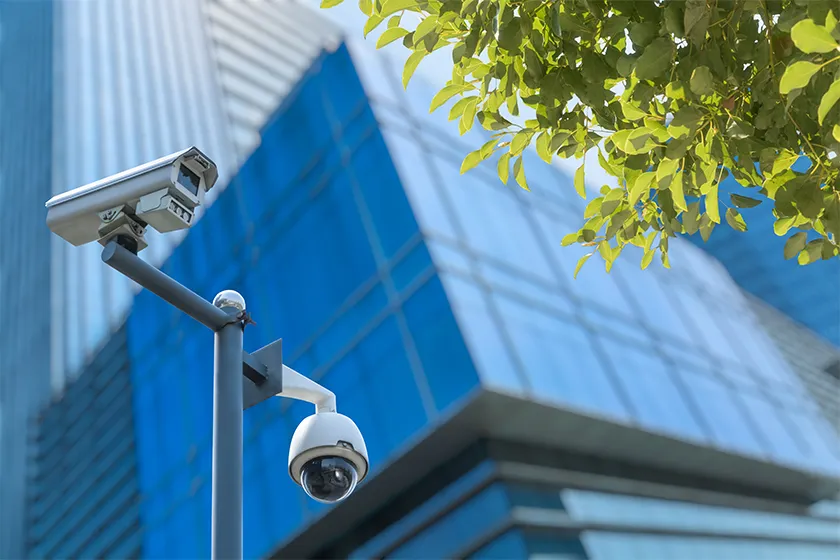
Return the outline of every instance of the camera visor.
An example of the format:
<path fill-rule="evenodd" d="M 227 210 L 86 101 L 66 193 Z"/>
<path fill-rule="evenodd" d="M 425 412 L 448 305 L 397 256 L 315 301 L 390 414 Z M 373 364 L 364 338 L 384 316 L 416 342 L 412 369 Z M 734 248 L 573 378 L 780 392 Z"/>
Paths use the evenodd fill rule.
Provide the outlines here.
<path fill-rule="evenodd" d="M 180 165 L 178 179 L 178 183 L 192 192 L 197 197 L 200 185 L 200 177 L 190 169 L 183 164 Z"/>

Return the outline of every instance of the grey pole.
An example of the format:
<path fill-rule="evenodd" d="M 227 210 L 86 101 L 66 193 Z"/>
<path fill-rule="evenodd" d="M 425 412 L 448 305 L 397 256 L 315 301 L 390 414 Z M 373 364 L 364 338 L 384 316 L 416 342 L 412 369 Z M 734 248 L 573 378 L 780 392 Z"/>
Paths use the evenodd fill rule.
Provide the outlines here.
<path fill-rule="evenodd" d="M 116 242 L 111 240 L 103 250 L 101 256 L 103 262 L 186 313 L 216 332 L 231 320 L 228 314 L 185 287 Z"/>
<path fill-rule="evenodd" d="M 243 383 L 242 378 L 243 364 L 243 326 L 239 321 L 225 326 L 215 332 L 213 441 L 212 454 L 212 473 L 211 558 L 215 560 L 241 559 L 243 554 L 242 534 L 243 524 L 242 516 L 243 454 Z M 244 311 L 244 303 L 241 309 L 229 306 L 223 307 L 224 311 L 234 314 Z M 217 295 L 216 304 L 224 304 Z"/>

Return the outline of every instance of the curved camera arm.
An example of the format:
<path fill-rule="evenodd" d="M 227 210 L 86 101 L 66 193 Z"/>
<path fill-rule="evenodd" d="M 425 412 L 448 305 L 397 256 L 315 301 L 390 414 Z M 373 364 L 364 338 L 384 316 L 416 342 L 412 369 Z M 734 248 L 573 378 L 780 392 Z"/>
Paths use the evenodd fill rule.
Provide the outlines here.
<path fill-rule="evenodd" d="M 289 398 L 306 401 L 315 405 L 317 413 L 328 412 L 336 412 L 336 401 L 335 394 L 319 384 L 289 367 L 283 364 L 282 375 L 282 390 L 276 396 Z"/>

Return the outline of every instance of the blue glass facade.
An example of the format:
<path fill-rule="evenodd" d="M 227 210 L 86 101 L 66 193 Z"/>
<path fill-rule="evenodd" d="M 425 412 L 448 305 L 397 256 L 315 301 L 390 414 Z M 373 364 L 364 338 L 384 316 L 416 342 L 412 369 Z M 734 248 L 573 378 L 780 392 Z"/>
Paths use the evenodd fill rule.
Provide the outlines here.
<path fill-rule="evenodd" d="M 44 202 L 51 195 L 52 145 L 52 88 L 53 1 L 0 2 L 0 207 L 2 211 L 0 222 L 0 294 L 0 317 L 26 317 L 23 321 L 8 320 L 0 322 L 0 473 L 0 558 L 20 558 L 24 551 L 24 506 L 25 502 L 27 426 L 29 417 L 45 403 L 50 393 L 50 233 L 44 226 Z"/>
<path fill-rule="evenodd" d="M 403 93 L 393 66 L 382 56 L 340 47 L 320 58 L 264 129 L 261 145 L 164 266 L 164 270 L 208 299 L 227 287 L 242 292 L 258 325 L 245 329 L 246 350 L 253 350 L 283 336 L 286 363 L 336 392 L 339 410 L 355 420 L 367 440 L 373 474 L 480 390 L 496 391 L 603 421 L 821 477 L 840 476 L 840 443 L 836 434 L 748 308 L 739 290 L 718 263 L 687 243 L 674 243 L 674 270 L 637 271 L 633 258 L 623 259 L 608 276 L 593 261 L 574 282 L 570 278 L 579 250 L 559 247 L 560 236 L 575 229 L 581 206 L 565 175 L 528 154 L 532 194 L 500 185 L 488 168 L 460 176 L 460 160 L 470 145 L 483 141 L 482 132 L 470 132 L 466 142 L 451 134 L 451 125 L 426 112 L 431 93 L 418 82 Z M 205 557 L 209 552 L 212 335 L 148 292 L 140 292 L 128 321 L 143 532 L 143 556 L 155 558 Z M 512 557 L 561 552 L 569 558 L 614 558 L 587 534 L 590 521 L 580 520 L 571 538 L 533 530 L 537 521 L 496 526 L 534 496 L 498 481 L 418 530 L 425 536 L 391 543 L 388 554 L 399 557 Z M 285 475 L 289 437 L 311 406 L 272 398 L 245 415 L 245 556 L 264 557 L 327 510 L 309 499 Z M 495 532 L 480 550 L 465 550 L 475 532 Z"/>
<path fill-rule="evenodd" d="M 754 208 L 741 210 L 749 229 L 745 232 L 738 232 L 727 227 L 716 228 L 706 244 L 697 235 L 689 239 L 721 261 L 736 282 L 743 288 L 822 336 L 836 346 L 840 346 L 840 260 L 818 261 L 808 266 L 800 266 L 795 258 L 788 260 L 782 259 L 785 242 L 792 232 L 784 237 L 774 236 L 773 229 L 772 201 L 766 202 Z M 733 192 L 755 197 L 756 193 L 741 187 L 731 178 L 725 182 L 725 193 Z"/>
<path fill-rule="evenodd" d="M 26 514 L 27 556 L 31 558 L 134 558 L 140 555 L 141 536 L 139 491 L 136 464 L 135 433 L 132 410 L 132 395 L 125 328 L 120 328 L 76 380 L 69 384 L 62 397 L 49 405 L 35 418 Z"/>
<path fill-rule="evenodd" d="M 258 324 L 246 333 L 246 349 L 252 350 L 283 336 L 285 361 L 337 393 L 340 410 L 354 419 L 368 440 L 372 469 L 376 469 L 393 451 L 479 382 L 399 179 L 346 49 L 322 59 L 264 132 L 261 146 L 165 265 L 163 270 L 208 298 L 226 287 L 243 293 Z M 209 499 L 212 387 L 212 335 L 145 291 L 138 296 L 128 324 L 135 391 L 140 486 L 143 493 L 144 552 L 151 557 L 200 556 L 209 554 Z M 246 556 L 265 556 L 284 537 L 320 510 L 291 483 L 257 484 L 268 473 L 282 472 L 291 434 L 311 406 L 274 399 L 250 410 L 245 419 L 245 478 L 245 494 Z M 390 405 L 399 401 L 401 415 L 392 417 Z M 341 92 L 330 93 L 332 83 L 342 83 Z M 448 366 L 439 367 L 444 355 Z"/>

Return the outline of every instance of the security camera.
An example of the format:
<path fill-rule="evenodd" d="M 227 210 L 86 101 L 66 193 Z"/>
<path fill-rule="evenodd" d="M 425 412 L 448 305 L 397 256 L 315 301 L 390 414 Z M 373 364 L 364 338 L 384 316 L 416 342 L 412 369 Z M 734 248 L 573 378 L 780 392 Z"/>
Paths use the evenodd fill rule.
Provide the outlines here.
<path fill-rule="evenodd" d="M 289 457 L 289 471 L 292 478 L 314 500 L 324 503 L 335 503 L 345 499 L 366 476 L 368 471 L 368 456 L 366 446 L 360 431 L 356 425 L 350 418 L 336 412 L 317 412 L 303 420 L 296 430 L 291 441 Z"/>
<path fill-rule="evenodd" d="M 205 193 L 215 184 L 218 177 L 216 165 L 197 148 L 192 147 L 55 196 L 47 202 L 47 226 L 55 233 L 77 247 L 95 240 L 105 245 L 115 237 L 136 252 L 146 247 L 144 236 L 147 225 L 162 233 L 191 227 L 195 219 L 195 209 L 203 203 Z"/>

